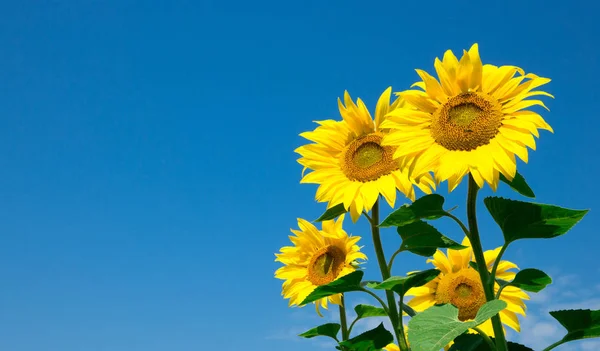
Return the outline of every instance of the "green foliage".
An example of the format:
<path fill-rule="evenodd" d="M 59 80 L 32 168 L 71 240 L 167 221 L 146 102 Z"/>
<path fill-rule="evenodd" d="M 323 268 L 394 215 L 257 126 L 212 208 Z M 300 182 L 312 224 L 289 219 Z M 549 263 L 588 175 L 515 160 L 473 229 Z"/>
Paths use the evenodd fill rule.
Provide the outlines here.
<path fill-rule="evenodd" d="M 467 248 L 440 233 L 437 229 L 427 223 L 420 220 L 414 221 L 414 222 L 398 227 L 396 232 L 401 236 L 402 240 L 400 251 L 409 251 L 418 255 L 428 257 L 433 255 L 438 248 L 451 248 L 457 250 Z"/>
<path fill-rule="evenodd" d="M 411 288 L 421 286 L 427 283 L 437 277 L 440 271 L 436 269 L 427 270 L 408 275 L 407 277 L 400 277 L 396 276 L 388 278 L 384 282 L 377 284 L 371 283 L 366 286 L 375 289 L 379 289 L 390 290 L 395 292 L 402 296 Z"/>
<path fill-rule="evenodd" d="M 361 290 L 360 282 L 364 274 L 365 273 L 359 270 L 339 278 L 332 282 L 328 284 L 319 286 L 305 298 L 300 305 L 301 306 L 306 304 L 320 299 L 321 298 L 330 296 L 338 293 L 342 293 Z"/>
<path fill-rule="evenodd" d="M 356 306 L 355 305 L 354 309 L 357 315 L 357 319 L 360 319 L 370 317 L 387 317 L 388 315 L 383 308 L 373 306 L 364 304 L 360 304 Z"/>
<path fill-rule="evenodd" d="M 401 226 L 411 223 L 420 219 L 436 219 L 446 214 L 447 212 L 443 210 L 444 197 L 437 194 L 429 194 L 418 199 L 411 204 L 410 205 L 406 204 L 393 212 L 379 225 L 380 227 Z"/>
<path fill-rule="evenodd" d="M 571 341 L 583 339 L 600 337 L 600 310 L 591 310 L 588 309 L 584 310 L 563 310 L 550 312 L 551 315 L 567 329 L 567 334 L 557 343 L 553 345 L 556 346 Z"/>
<path fill-rule="evenodd" d="M 408 335 L 409 342 L 413 351 L 438 351 L 469 329 L 478 326 L 498 313 L 507 306 L 506 302 L 499 300 L 492 300 L 482 306 L 473 320 L 463 322 L 458 319 L 459 310 L 451 304 L 447 304 L 440 306 L 433 306 L 418 314 L 410 320 L 408 326 L 410 331 Z"/>
<path fill-rule="evenodd" d="M 332 338 L 338 342 L 337 335 L 341 327 L 341 325 L 337 323 L 328 323 L 316 327 L 298 335 L 305 338 L 312 338 L 318 336 L 326 336 Z"/>
<path fill-rule="evenodd" d="M 493 351 L 489 346 L 484 340 L 480 334 L 465 334 L 467 333 L 461 335 L 454 340 L 454 344 L 450 347 L 449 351 Z M 508 351 L 533 351 L 533 349 L 517 343 L 512 342 L 508 342 Z M 494 341 L 494 338 L 489 338 L 493 341 Z"/>
<path fill-rule="evenodd" d="M 517 172 L 515 176 L 511 182 L 505 176 L 500 173 L 500 180 L 507 184 L 514 190 L 520 194 L 527 197 L 534 198 L 535 196 L 534 192 L 529 186 L 522 175 Z"/>
<path fill-rule="evenodd" d="M 519 239 L 532 238 L 551 238 L 565 234 L 569 230 L 580 220 L 584 217 L 588 210 L 577 210 L 567 209 L 552 205 L 540 204 L 510 200 L 498 197 L 489 197 L 483 200 L 488 210 L 502 231 L 506 242 L 509 243 Z"/>
<path fill-rule="evenodd" d="M 334 219 L 348 211 L 345 208 L 343 203 L 334 206 L 325 211 L 315 222 L 319 222 Z"/>
<path fill-rule="evenodd" d="M 538 292 L 544 289 L 548 285 L 552 283 L 552 279 L 547 274 L 540 270 L 530 268 L 528 269 L 524 269 L 518 272 L 512 282 L 504 285 L 507 286 L 514 286 L 526 291 L 533 292 Z"/>
<path fill-rule="evenodd" d="M 386 346 L 394 340 L 393 336 L 381 323 L 378 327 L 363 333 L 351 339 L 344 341 L 339 344 L 342 348 L 348 351 L 370 351 L 379 350 Z"/>

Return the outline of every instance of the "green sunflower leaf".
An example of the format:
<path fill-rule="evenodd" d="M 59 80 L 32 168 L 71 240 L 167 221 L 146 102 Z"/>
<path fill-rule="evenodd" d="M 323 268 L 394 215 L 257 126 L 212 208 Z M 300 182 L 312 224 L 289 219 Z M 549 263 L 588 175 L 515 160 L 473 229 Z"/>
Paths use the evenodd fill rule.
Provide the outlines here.
<path fill-rule="evenodd" d="M 492 351 L 492 350 L 480 334 L 465 334 L 467 333 L 461 335 L 455 339 L 453 344 L 448 351 Z M 517 343 L 511 342 L 507 342 L 508 346 L 508 351 L 533 351 L 533 349 L 523 345 Z M 491 340 L 494 341 L 494 337 L 490 337 Z"/>
<path fill-rule="evenodd" d="M 544 289 L 548 285 L 552 283 L 552 279 L 547 274 L 540 270 L 530 268 L 524 269 L 518 272 L 512 282 L 505 284 L 505 286 L 514 286 L 526 291 L 533 292 L 538 292 Z"/>
<path fill-rule="evenodd" d="M 436 194 L 429 194 L 418 199 L 411 204 L 406 204 L 393 212 L 379 225 L 379 227 L 402 226 L 416 221 L 420 219 L 436 219 L 444 216 L 447 212 L 443 210 L 444 198 L 443 196 Z"/>
<path fill-rule="evenodd" d="M 557 206 L 525 202 L 510 200 L 499 197 L 486 197 L 484 202 L 488 210 L 502 231 L 506 242 L 509 243 L 519 239 L 534 238 L 551 238 L 565 234 L 569 230 L 584 217 L 588 210 L 577 210 L 562 208 Z"/>
<path fill-rule="evenodd" d="M 346 341 L 341 342 L 339 345 L 346 348 L 346 350 L 351 351 L 370 351 L 379 350 L 391 343 L 394 339 L 391 333 L 385 329 L 382 322 L 378 327 L 363 333 L 353 338 Z"/>
<path fill-rule="evenodd" d="M 318 336 L 326 336 L 332 338 L 338 342 L 337 335 L 342 326 L 337 323 L 328 323 L 316 327 L 309 330 L 299 335 L 301 337 L 308 338 L 312 338 Z"/>
<path fill-rule="evenodd" d="M 473 320 L 463 322 L 458 319 L 458 309 L 451 304 L 447 304 L 440 306 L 433 306 L 418 314 L 409 321 L 408 326 L 410 333 L 408 333 L 408 340 L 413 351 L 438 351 L 469 329 L 478 326 L 497 314 L 507 306 L 506 302 L 499 300 L 493 300 L 484 304 L 479 310 Z"/>
<path fill-rule="evenodd" d="M 325 211 L 315 222 L 319 222 L 334 219 L 347 212 L 345 208 L 343 203 L 334 206 Z"/>
<path fill-rule="evenodd" d="M 384 282 L 377 284 L 370 283 L 367 286 L 373 289 L 377 289 L 390 290 L 395 292 L 402 296 L 411 288 L 416 287 L 422 286 L 435 278 L 439 275 L 440 271 L 436 269 L 430 269 L 424 271 L 418 272 L 411 274 L 406 277 L 400 277 L 396 276 L 388 278 Z"/>
<path fill-rule="evenodd" d="M 398 227 L 397 231 L 402 238 L 402 242 L 400 248 L 401 251 L 409 251 L 418 255 L 428 257 L 433 255 L 438 248 L 449 248 L 458 250 L 467 248 L 440 233 L 436 228 L 427 223 L 420 220 Z"/>
<path fill-rule="evenodd" d="M 554 344 L 552 348 L 570 341 L 600 337 L 600 310 L 587 310 L 568 310 L 552 311 L 549 313 L 567 329 L 567 334 L 558 342 Z M 550 350 L 551 348 L 547 348 L 546 350 Z"/>
<path fill-rule="evenodd" d="M 520 194 L 527 197 L 534 198 L 536 197 L 533 191 L 529 186 L 522 175 L 517 172 L 514 177 L 512 181 L 508 180 L 505 176 L 500 173 L 500 180 L 507 184 L 514 190 Z"/>
<path fill-rule="evenodd" d="M 357 319 L 365 318 L 370 317 L 386 317 L 388 316 L 384 309 L 382 308 L 364 304 L 359 304 L 354 307 L 354 309 L 357 315 Z"/>
<path fill-rule="evenodd" d="M 320 299 L 324 297 L 327 297 L 335 294 L 361 290 L 360 282 L 364 274 L 363 271 L 358 270 L 339 278 L 332 282 L 328 284 L 319 286 L 304 299 L 300 305 L 301 306 Z"/>

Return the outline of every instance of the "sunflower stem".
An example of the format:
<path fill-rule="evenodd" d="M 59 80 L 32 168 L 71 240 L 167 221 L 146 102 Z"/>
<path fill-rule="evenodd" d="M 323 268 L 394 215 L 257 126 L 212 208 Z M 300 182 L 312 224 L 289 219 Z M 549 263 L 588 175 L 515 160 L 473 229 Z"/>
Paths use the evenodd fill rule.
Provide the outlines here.
<path fill-rule="evenodd" d="M 373 242 L 378 262 L 382 276 L 382 280 L 384 281 L 390 277 L 390 273 L 382 246 L 379 227 L 379 198 L 375 203 L 372 209 L 372 216 L 370 220 Z M 400 350 L 404 351 L 409 350 L 404 333 L 404 330 L 401 318 L 398 318 L 398 309 L 395 300 L 393 291 L 386 290 L 385 292 L 387 297 L 389 313 L 388 313 Z"/>
<path fill-rule="evenodd" d="M 348 340 L 349 336 L 347 324 L 347 319 L 346 314 L 345 303 L 344 294 L 341 294 L 341 302 L 339 306 L 340 320 L 342 337 L 342 341 L 344 341 Z"/>
<path fill-rule="evenodd" d="M 564 343 L 564 340 L 560 340 L 556 342 L 545 348 L 543 351 L 549 351 L 560 345 Z"/>
<path fill-rule="evenodd" d="M 487 283 L 490 284 L 493 288 L 495 282 L 496 274 L 497 269 L 503 255 L 508 246 L 508 243 L 504 243 L 494 263 L 490 276 L 490 281 Z"/>
<path fill-rule="evenodd" d="M 467 201 L 467 214 L 469 229 L 469 237 L 475 258 L 487 301 L 491 301 L 495 299 L 493 285 L 488 284 L 490 276 L 487 267 L 479 234 L 476 215 L 476 205 L 477 195 L 479 188 L 471 174 L 469 174 L 469 179 Z M 497 314 L 491 318 L 496 344 L 497 351 L 507 351 L 508 349 L 499 314 Z"/>
<path fill-rule="evenodd" d="M 388 307 L 384 301 L 376 294 L 369 290 L 362 288 L 363 289 L 359 290 L 367 293 L 374 297 L 380 304 L 386 313 L 389 315 L 390 312 L 389 311 Z"/>
<path fill-rule="evenodd" d="M 391 257 L 389 262 L 388 265 L 388 271 L 390 272 L 390 276 L 391 274 L 392 268 L 395 257 L 401 252 L 402 252 L 402 249 L 398 249 Z"/>
<path fill-rule="evenodd" d="M 496 350 L 496 346 L 495 345 L 488 335 L 479 328 L 477 327 L 475 327 L 471 328 L 481 335 L 485 342 L 489 345 L 490 349 L 495 351 Z"/>

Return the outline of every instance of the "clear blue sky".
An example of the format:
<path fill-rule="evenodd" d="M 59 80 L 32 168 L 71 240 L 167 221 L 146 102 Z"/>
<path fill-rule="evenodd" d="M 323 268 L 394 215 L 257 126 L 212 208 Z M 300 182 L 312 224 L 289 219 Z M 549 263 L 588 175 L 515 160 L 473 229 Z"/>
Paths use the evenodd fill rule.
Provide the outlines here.
<path fill-rule="evenodd" d="M 554 79 L 547 89 L 556 96 L 545 116 L 556 133 L 543 132 L 529 165 L 518 164 L 541 201 L 576 208 L 592 208 L 592 212 L 567 236 L 549 241 L 525 241 L 515 244 L 505 256 L 523 267 L 541 268 L 557 277 L 557 285 L 542 297 L 554 304 L 585 300 L 599 308 L 600 274 L 597 262 L 598 228 L 600 224 L 598 142 L 598 84 L 600 52 L 598 46 L 597 4 L 572 1 L 450 2 L 413 2 L 391 1 L 370 5 L 363 1 L 226 1 L 3 1 L 0 14 L 0 349 L 8 351 L 129 351 L 276 350 L 297 351 L 318 348 L 320 342 L 295 339 L 295 334 L 334 317 L 316 318 L 311 308 L 289 310 L 280 295 L 282 282 L 274 279 L 274 252 L 288 243 L 287 236 L 297 217 L 315 219 L 325 207 L 314 202 L 315 186 L 299 184 L 301 169 L 292 150 L 303 143 L 298 133 L 314 128 L 313 120 L 338 118 L 336 99 L 347 89 L 373 108 L 377 97 L 387 86 L 402 90 L 418 79 L 414 68 L 432 69 L 434 58 L 449 48 L 459 52 L 478 41 L 484 63 L 520 65 L 527 71 Z M 540 336 L 563 332 L 546 321 L 540 301 L 530 303 L 531 328 Z M 364 221 L 347 228 L 350 233 L 365 236 L 368 278 L 377 278 L 377 268 Z M 490 250 L 502 243 L 500 233 L 481 207 L 484 245 Z M 424 259 L 408 254 L 399 258 L 396 274 L 426 267 Z M 448 198 L 448 206 L 461 205 L 456 213 L 464 213 L 465 184 Z M 400 243 L 393 229 L 383 233 L 388 252 Z M 443 221 L 438 226 L 459 241 L 459 230 Z M 503 187 L 499 194 L 520 198 Z"/>

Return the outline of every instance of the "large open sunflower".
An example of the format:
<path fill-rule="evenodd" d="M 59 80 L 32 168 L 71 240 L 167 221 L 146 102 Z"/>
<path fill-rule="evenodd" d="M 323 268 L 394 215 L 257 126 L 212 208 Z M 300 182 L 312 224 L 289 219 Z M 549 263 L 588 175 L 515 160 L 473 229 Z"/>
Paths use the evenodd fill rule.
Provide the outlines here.
<path fill-rule="evenodd" d="M 344 215 L 340 215 L 337 221 L 331 220 L 322 222 L 322 230 L 318 230 L 314 225 L 303 219 L 297 219 L 299 230 L 290 230 L 296 235 L 289 237 L 294 246 L 282 247 L 275 261 L 283 262 L 284 266 L 278 269 L 275 273 L 276 278 L 284 280 L 282 291 L 283 298 L 289 298 L 289 306 L 298 305 L 313 291 L 319 286 L 327 284 L 339 278 L 355 271 L 358 265 L 358 260 L 366 260 L 366 255 L 362 253 L 356 243 L 360 240 L 360 236 L 350 236 L 343 230 L 342 226 Z M 328 301 L 337 304 L 341 303 L 341 295 L 337 294 L 327 298 L 323 298 L 315 302 L 316 308 L 319 314 L 319 307 L 327 308 Z"/>
<path fill-rule="evenodd" d="M 437 250 L 432 259 L 426 260 L 442 272 L 437 277 L 422 287 L 409 289 L 406 296 L 414 296 L 407 304 L 416 311 L 420 312 L 436 304 L 442 304 L 451 303 L 459 309 L 459 319 L 463 321 L 473 319 L 481 306 L 487 302 L 485 296 L 479 273 L 469 265 L 473 255 L 469 240 L 465 238 L 462 243 L 468 249 L 458 250 L 447 249 L 447 257 L 442 251 Z M 529 296 L 519 288 L 510 286 L 503 289 L 499 298 L 507 303 L 507 307 L 499 313 L 502 323 L 519 332 L 520 326 L 517 314 L 525 316 L 525 304 L 522 300 L 528 300 Z M 512 281 L 516 274 L 510 269 L 518 269 L 517 265 L 509 261 L 501 260 L 497 268 L 496 277 L 503 280 Z M 487 268 L 491 271 L 501 249 L 500 247 L 496 249 L 484 252 Z M 491 319 L 479 326 L 487 335 L 494 336 Z M 497 293 L 499 286 L 496 282 L 493 292 Z"/>
<path fill-rule="evenodd" d="M 415 172 L 433 171 L 438 183 L 447 179 L 450 192 L 458 185 L 466 174 L 470 173 L 480 188 L 487 182 L 496 191 L 500 173 L 511 181 L 516 173 L 516 156 L 528 163 L 528 147 L 535 150 L 536 145 L 533 136 L 539 137 L 538 129 L 553 130 L 540 115 L 525 109 L 537 105 L 547 108 L 542 101 L 526 99 L 538 95 L 553 96 L 545 92 L 534 89 L 551 81 L 547 78 L 543 78 L 531 73 L 527 74 L 519 67 L 482 65 L 478 50 L 479 45 L 475 44 L 458 60 L 451 50 L 446 51 L 441 62 L 437 57 L 434 64 L 439 81 L 424 71 L 416 70 L 422 81 L 413 84 L 424 91 L 413 89 L 398 93 L 408 103 L 391 110 L 381 127 L 392 129 L 381 145 L 398 146 L 393 157 L 399 159 L 402 165 L 410 165 Z"/>
<path fill-rule="evenodd" d="M 376 105 L 375 121 L 360 98 L 355 105 L 347 91 L 344 95 L 344 105 L 339 98 L 338 103 L 342 121 L 327 120 L 316 122 L 320 125 L 313 131 L 303 133 L 299 135 L 313 142 L 298 148 L 294 151 L 303 156 L 297 160 L 304 167 L 302 182 L 320 184 L 315 196 L 318 202 L 328 202 L 327 208 L 343 203 L 345 208 L 349 210 L 354 223 L 358 219 L 363 211 L 370 211 L 379 196 L 383 195 L 390 206 L 394 206 L 396 198 L 396 188 L 412 200 L 416 199 L 413 184 L 426 193 L 432 192 L 430 188 L 435 186 L 433 179 L 429 173 L 423 175 L 414 173 L 414 177 L 409 177 L 408 169 L 401 169 L 398 162 L 392 158 L 397 146 L 382 146 L 381 141 L 388 131 L 380 127 L 388 111 L 405 104 L 400 98 L 390 106 L 391 86 L 380 97 Z M 313 171 L 304 175 L 307 168 Z"/>

